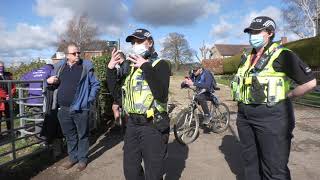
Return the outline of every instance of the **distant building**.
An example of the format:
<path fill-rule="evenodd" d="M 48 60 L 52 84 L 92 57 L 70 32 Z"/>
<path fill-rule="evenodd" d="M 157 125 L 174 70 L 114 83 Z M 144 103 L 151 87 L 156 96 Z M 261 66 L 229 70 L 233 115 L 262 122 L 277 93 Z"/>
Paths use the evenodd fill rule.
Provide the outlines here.
<path fill-rule="evenodd" d="M 61 60 L 65 59 L 66 57 L 64 52 L 57 52 L 50 58 L 52 59 L 52 63 L 54 64 L 60 61 Z"/>
<path fill-rule="evenodd" d="M 103 55 L 110 54 L 112 50 L 112 48 L 116 46 L 116 44 L 114 44 L 110 45 L 110 41 L 102 40 L 96 40 L 89 43 L 85 44 L 81 50 L 81 56 L 82 58 L 91 60 L 95 57 L 98 57 Z M 67 52 L 67 45 L 69 44 L 63 43 L 58 47 L 57 52 Z M 113 42 L 112 40 L 111 42 Z"/>
<path fill-rule="evenodd" d="M 209 50 L 210 54 L 209 59 L 222 59 L 230 57 L 236 55 L 240 53 L 245 49 L 247 49 L 251 48 L 250 45 L 244 45 L 226 44 L 216 44 Z"/>
<path fill-rule="evenodd" d="M 252 48 L 250 45 L 246 45 L 228 44 L 216 44 L 209 50 L 210 54 L 209 59 L 222 59 L 234 56 L 239 54 L 243 52 L 244 50 L 248 51 Z M 287 37 L 281 37 L 281 40 L 275 42 L 280 42 L 278 43 L 284 44 L 288 43 L 288 41 Z"/>

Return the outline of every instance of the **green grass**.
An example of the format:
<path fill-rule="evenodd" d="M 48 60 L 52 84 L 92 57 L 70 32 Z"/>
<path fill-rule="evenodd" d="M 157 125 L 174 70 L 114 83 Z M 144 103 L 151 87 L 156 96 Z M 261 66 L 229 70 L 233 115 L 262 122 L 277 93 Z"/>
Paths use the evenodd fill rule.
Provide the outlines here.
<path fill-rule="evenodd" d="M 309 105 L 313 106 L 320 107 L 320 93 L 312 92 L 310 93 L 309 93 L 300 98 L 297 99 L 296 102 L 302 104 Z"/>
<path fill-rule="evenodd" d="M 227 85 L 225 86 L 230 86 L 231 81 L 233 77 L 233 75 L 216 75 L 215 78 L 217 82 L 217 83 Z"/>
<path fill-rule="evenodd" d="M 15 143 L 15 147 L 16 149 L 21 148 L 28 145 L 38 141 L 34 137 L 30 137 L 26 139 L 17 140 Z M 39 149 L 40 148 L 38 144 L 36 144 L 29 147 L 19 150 L 16 155 L 18 157 L 20 157 L 33 152 Z M 11 151 L 12 149 L 12 145 L 13 144 L 9 143 L 1 146 L 0 147 L 0 154 Z M 2 164 L 11 160 L 12 160 L 12 155 L 8 154 L 10 155 L 8 155 L 1 157 L 0 158 L 0 164 Z M 14 128 L 16 128 L 20 127 L 20 119 L 14 119 Z M 2 131 L 3 131 L 7 129 L 6 124 L 7 123 L 3 122 L 2 121 L 1 126 Z"/>

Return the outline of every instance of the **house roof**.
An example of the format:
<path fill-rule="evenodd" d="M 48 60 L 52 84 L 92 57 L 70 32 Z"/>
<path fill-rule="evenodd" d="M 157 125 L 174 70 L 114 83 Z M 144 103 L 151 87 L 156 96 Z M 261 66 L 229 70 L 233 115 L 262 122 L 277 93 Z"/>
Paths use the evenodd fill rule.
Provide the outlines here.
<path fill-rule="evenodd" d="M 242 45 L 226 44 L 215 44 L 214 47 L 218 50 L 222 57 L 223 56 L 233 56 L 240 53 L 245 49 L 248 49 L 252 47 L 249 45 Z"/>

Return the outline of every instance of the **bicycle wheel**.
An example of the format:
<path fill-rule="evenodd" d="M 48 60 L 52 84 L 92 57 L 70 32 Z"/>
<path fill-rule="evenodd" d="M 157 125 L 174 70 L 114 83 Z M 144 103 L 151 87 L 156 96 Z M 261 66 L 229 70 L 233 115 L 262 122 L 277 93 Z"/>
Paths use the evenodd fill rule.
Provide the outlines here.
<path fill-rule="evenodd" d="M 187 109 L 184 109 L 178 114 L 176 123 L 174 125 L 174 135 L 177 141 L 182 144 L 189 144 L 193 142 L 197 137 L 199 132 L 199 125 L 198 110 L 196 109 L 193 111 L 190 110 L 190 108 L 185 108 Z"/>
<path fill-rule="evenodd" d="M 212 117 L 213 118 L 211 122 L 212 122 L 211 127 L 212 125 L 212 131 L 216 133 L 221 133 L 227 130 L 227 129 L 229 125 L 230 118 L 230 114 L 229 109 L 226 104 L 222 103 L 220 103 L 217 105 L 212 104 L 214 103 L 210 103 L 210 110 Z"/>

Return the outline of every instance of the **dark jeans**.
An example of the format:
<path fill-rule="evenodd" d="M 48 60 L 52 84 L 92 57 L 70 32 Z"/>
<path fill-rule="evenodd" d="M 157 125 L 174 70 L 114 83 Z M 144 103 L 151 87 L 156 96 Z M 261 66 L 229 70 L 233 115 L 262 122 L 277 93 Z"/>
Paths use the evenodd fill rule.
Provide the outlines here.
<path fill-rule="evenodd" d="M 69 157 L 69 159 L 73 162 L 80 162 L 87 163 L 88 159 L 89 141 L 89 122 L 88 115 L 89 111 L 78 111 L 70 112 L 69 108 L 67 107 L 61 107 L 58 111 L 58 117 L 61 127 L 63 133 L 66 138 Z"/>
<path fill-rule="evenodd" d="M 2 121 L 5 117 L 7 119 L 6 122 L 6 124 L 7 130 L 11 130 L 10 114 L 9 105 L 9 103 L 5 103 L 4 106 L 5 104 L 5 109 L 4 111 L 0 111 L 0 118 Z M 1 131 L 1 123 L 3 122 L 0 122 L 0 133 Z M 4 113 L 4 117 L 3 115 Z"/>
<path fill-rule="evenodd" d="M 29 106 L 30 112 L 32 114 L 36 114 L 34 115 L 30 118 L 39 119 L 43 119 L 43 114 L 39 114 L 43 112 L 43 108 L 38 106 Z M 35 128 L 34 133 L 40 133 L 42 128 L 42 125 L 39 125 L 39 121 L 35 121 L 35 124 L 38 124 L 34 126 L 36 127 Z"/>
<path fill-rule="evenodd" d="M 167 145 L 169 136 L 168 132 L 160 132 L 159 130 L 152 126 L 152 121 L 147 121 L 146 117 L 134 117 L 130 115 L 128 121 L 125 135 L 124 140 L 124 175 L 127 180 L 161 180 L 164 173 L 164 164 L 167 157 Z M 144 164 L 145 172 L 144 171 L 141 164 L 143 159 Z"/>
<path fill-rule="evenodd" d="M 290 152 L 290 148 L 292 136 L 292 132 L 294 128 L 294 117 L 292 104 L 288 99 L 272 107 L 268 107 L 265 105 L 247 105 L 240 103 L 238 106 L 238 112 L 237 123 L 238 131 L 242 148 L 242 157 L 244 161 L 244 171 L 246 180 L 290 180 L 291 178 L 289 168 L 287 166 Z"/>
<path fill-rule="evenodd" d="M 210 100 L 211 94 L 212 93 L 206 92 L 199 94 L 196 96 L 196 100 L 198 101 L 201 106 L 204 113 L 204 114 L 208 115 L 210 114 L 208 106 L 207 101 Z"/>

